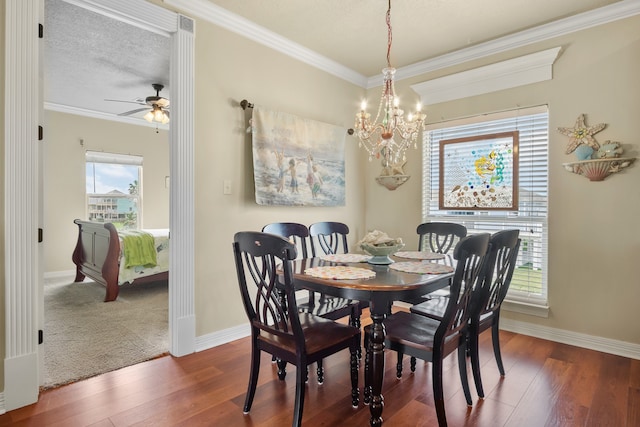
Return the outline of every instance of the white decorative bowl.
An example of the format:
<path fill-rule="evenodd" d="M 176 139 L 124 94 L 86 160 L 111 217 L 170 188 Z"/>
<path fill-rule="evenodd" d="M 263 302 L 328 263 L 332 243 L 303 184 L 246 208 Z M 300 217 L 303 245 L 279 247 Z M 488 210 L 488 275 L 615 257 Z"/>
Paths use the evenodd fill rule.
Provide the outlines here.
<path fill-rule="evenodd" d="M 391 246 L 384 245 L 376 246 L 365 243 L 361 244 L 362 249 L 369 254 L 372 255 L 372 258 L 368 260 L 368 263 L 373 264 L 383 265 L 390 264 L 394 262 L 389 256 L 394 254 L 406 245 L 402 243 Z"/>

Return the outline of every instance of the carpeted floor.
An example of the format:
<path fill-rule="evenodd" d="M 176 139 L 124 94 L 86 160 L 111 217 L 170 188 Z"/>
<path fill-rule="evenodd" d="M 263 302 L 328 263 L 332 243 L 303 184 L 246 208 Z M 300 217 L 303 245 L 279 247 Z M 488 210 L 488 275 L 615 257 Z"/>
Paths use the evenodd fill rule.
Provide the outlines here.
<path fill-rule="evenodd" d="M 168 288 L 166 282 L 147 283 L 135 286 L 127 285 L 121 287 L 118 300 L 104 303 L 105 290 L 103 286 L 87 280 L 80 283 L 70 283 L 69 279 L 46 279 L 44 290 L 44 309 L 45 319 L 44 342 L 44 363 L 45 367 L 43 388 L 50 388 L 93 376 L 151 359 L 167 352 L 169 348 L 168 319 Z"/>

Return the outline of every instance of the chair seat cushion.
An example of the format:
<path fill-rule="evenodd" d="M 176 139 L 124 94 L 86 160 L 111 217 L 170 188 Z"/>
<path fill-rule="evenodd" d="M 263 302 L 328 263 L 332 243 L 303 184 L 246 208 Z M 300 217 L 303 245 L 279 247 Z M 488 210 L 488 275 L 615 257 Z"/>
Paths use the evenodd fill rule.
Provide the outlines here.
<path fill-rule="evenodd" d="M 327 348 L 338 347 L 350 341 L 356 336 L 360 336 L 361 332 L 359 328 L 337 322 L 307 313 L 300 313 L 299 316 L 305 339 L 305 344 L 310 360 L 313 360 L 313 354 Z M 293 335 L 277 335 L 261 331 L 258 340 L 266 344 L 281 348 L 295 355 L 296 351 L 295 341 Z"/>

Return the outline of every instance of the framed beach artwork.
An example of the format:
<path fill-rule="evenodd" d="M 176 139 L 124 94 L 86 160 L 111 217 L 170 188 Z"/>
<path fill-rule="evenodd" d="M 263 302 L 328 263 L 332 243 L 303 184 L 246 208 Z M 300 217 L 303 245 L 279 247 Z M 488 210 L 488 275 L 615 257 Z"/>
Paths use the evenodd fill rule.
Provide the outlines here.
<path fill-rule="evenodd" d="M 272 111 L 254 106 L 252 118 L 252 147 L 256 203 L 260 205 L 304 206 L 345 206 L 345 158 L 344 149 L 346 128 L 298 117 L 290 114 Z"/>
<path fill-rule="evenodd" d="M 439 154 L 440 167 L 439 188 L 439 210 L 518 210 L 518 151 L 519 131 L 508 132 L 482 135 L 440 141 Z"/>

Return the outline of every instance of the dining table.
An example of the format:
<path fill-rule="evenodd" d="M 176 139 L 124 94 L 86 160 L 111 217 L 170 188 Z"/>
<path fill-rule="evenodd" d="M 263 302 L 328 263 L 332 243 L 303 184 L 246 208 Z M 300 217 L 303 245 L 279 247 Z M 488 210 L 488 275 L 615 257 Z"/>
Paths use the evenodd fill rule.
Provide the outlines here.
<path fill-rule="evenodd" d="M 293 260 L 294 285 L 298 289 L 306 289 L 338 297 L 369 302 L 370 315 L 372 322 L 371 334 L 369 338 L 369 371 L 364 375 L 370 379 L 370 389 L 365 391 L 365 402 L 369 400 L 371 427 L 382 426 L 382 415 L 384 403 L 382 393 L 384 366 L 385 318 L 390 314 L 393 303 L 397 301 L 411 300 L 447 286 L 453 277 L 454 261 L 450 255 L 439 255 L 431 260 L 426 260 L 421 256 L 410 259 L 390 256 L 391 264 L 372 264 L 366 261 L 367 257 L 356 254 L 343 254 Z M 407 257 L 411 254 L 424 254 L 424 252 L 407 252 Z"/>

